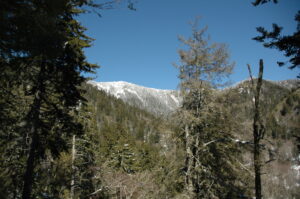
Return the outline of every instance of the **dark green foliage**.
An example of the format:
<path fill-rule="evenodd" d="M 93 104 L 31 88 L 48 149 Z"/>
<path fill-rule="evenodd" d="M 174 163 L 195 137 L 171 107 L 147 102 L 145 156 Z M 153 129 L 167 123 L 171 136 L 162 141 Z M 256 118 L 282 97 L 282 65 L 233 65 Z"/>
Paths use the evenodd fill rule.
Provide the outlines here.
<path fill-rule="evenodd" d="M 295 136 L 296 136 L 299 131 L 300 126 L 298 125 L 300 124 L 299 113 L 300 108 L 299 104 L 300 100 L 299 89 L 291 92 L 277 104 L 275 109 L 270 116 L 271 118 L 269 119 L 270 123 L 268 123 L 268 126 L 273 133 L 277 135 L 276 137 L 282 139 L 290 139 Z"/>
<path fill-rule="evenodd" d="M 281 35 L 282 27 L 278 26 L 277 24 L 273 24 L 273 30 L 270 32 L 266 30 L 262 27 L 258 27 L 257 30 L 261 35 L 254 38 L 253 39 L 259 42 L 263 42 L 264 47 L 270 48 L 274 48 L 284 52 L 286 57 L 290 57 L 289 61 L 291 64 L 290 69 L 299 68 L 300 64 L 300 12 L 299 10 L 295 17 L 295 22 L 296 20 L 297 24 L 296 32 L 291 35 Z M 270 0 L 257 0 L 254 4 L 255 6 L 261 4 L 268 2 Z M 287 62 L 278 61 L 278 66 L 282 66 L 288 63 Z M 277 0 L 274 0 L 275 3 L 277 3 Z M 300 78 L 300 76 L 297 77 Z"/>
<path fill-rule="evenodd" d="M 278 3 L 278 0 L 255 0 L 255 2 L 251 3 L 255 6 L 260 5 L 273 1 L 274 3 Z"/>
<path fill-rule="evenodd" d="M 95 115 L 99 134 L 99 142 L 101 153 L 99 154 L 103 159 L 103 161 L 109 161 L 109 165 L 116 168 L 121 169 L 125 172 L 130 173 L 146 169 L 149 169 L 153 167 L 153 155 L 157 152 L 155 148 L 151 148 L 149 144 L 155 144 L 159 142 L 159 136 L 161 133 L 159 127 L 163 123 L 152 115 L 144 111 L 134 107 L 124 104 L 124 102 L 106 94 L 102 91 L 99 91 L 90 85 L 86 84 L 85 86 L 86 90 L 86 96 L 90 103 L 94 108 Z"/>
<path fill-rule="evenodd" d="M 285 116 L 287 112 L 287 110 L 286 106 L 283 106 L 282 110 L 280 112 L 282 116 Z"/>
<path fill-rule="evenodd" d="M 75 117 L 77 121 L 81 123 L 83 126 L 85 133 L 84 135 L 76 136 L 75 142 L 76 146 L 76 151 L 74 165 L 74 170 L 72 166 L 72 155 L 71 150 L 60 153 L 59 157 L 54 159 L 49 150 L 46 153 L 46 157 L 40 161 L 38 165 L 35 169 L 36 178 L 33 188 L 33 195 L 38 198 L 70 198 L 71 181 L 73 174 L 75 179 L 74 188 L 74 198 L 87 198 L 89 194 L 95 191 L 95 187 L 101 186 L 101 179 L 95 177 L 97 171 L 95 155 L 99 144 L 95 138 L 97 134 L 96 126 L 93 119 L 94 117 L 93 112 L 90 111 L 89 107 L 82 105 L 80 109 L 80 113 Z M 72 146 L 72 139 L 67 139 L 68 145 Z M 105 195 L 105 192 L 99 192 L 97 196 L 101 195 Z"/>
<path fill-rule="evenodd" d="M 93 111 L 93 107 L 87 105 L 82 105 L 78 108 L 79 112 L 77 117 L 77 121 L 83 125 L 85 134 L 78 136 L 73 137 L 72 142 L 72 148 L 74 146 L 75 151 L 74 156 L 74 160 L 70 168 L 67 169 L 72 168 L 72 177 L 74 177 L 74 198 L 87 198 L 91 193 L 95 191 L 95 188 L 101 185 L 101 179 L 95 177 L 97 172 L 96 157 L 96 151 L 98 150 L 99 140 L 95 139 L 98 133 L 95 119 L 95 115 Z M 69 155 L 73 155 L 71 150 Z M 98 194 L 106 194 L 102 192 Z"/>
<path fill-rule="evenodd" d="M 26 139 L 26 134 L 23 134 L 22 127 L 25 124 L 21 117 L 27 112 L 26 103 L 26 99 L 23 98 L 24 94 L 21 90 L 16 88 L 9 78 L 5 78 L 5 73 L 8 72 L 13 72 L 6 67 L 6 72 L 1 74 L 1 78 L 0 82 L 1 87 L 0 92 L 0 122 L 1 126 L 0 131 L 0 151 L 1 155 L 0 160 L 0 184 L 2 184 L 0 191 L 0 195 L 4 195 L 10 197 L 15 197 L 19 194 L 18 190 L 20 190 L 22 185 L 19 183 L 22 179 L 24 171 L 25 159 L 28 147 L 28 143 L 29 139 Z M 13 92 L 9 92 L 8 88 L 14 88 Z M 24 142 L 25 139 L 27 142 Z"/>
<path fill-rule="evenodd" d="M 182 183 L 179 172 L 181 166 L 180 158 L 177 153 L 169 155 L 170 151 L 163 148 L 162 146 L 166 142 L 168 148 L 176 147 L 169 145 L 170 138 L 161 139 L 167 135 L 165 131 L 172 133 L 172 127 L 168 126 L 166 121 L 155 117 L 147 112 L 131 106 L 118 99 L 112 97 L 88 84 L 83 86 L 87 91 L 85 95 L 88 100 L 91 107 L 93 107 L 91 111 L 95 114 L 94 118 L 96 123 L 97 132 L 92 139 L 99 144 L 94 150 L 97 170 L 96 175 L 103 179 L 103 184 L 100 186 L 96 186 L 96 190 L 102 187 L 112 198 L 116 192 L 116 188 L 109 185 L 114 182 L 124 181 L 127 192 L 125 194 L 121 189 L 121 193 L 125 195 L 131 192 L 137 195 L 146 194 L 146 196 L 151 198 L 172 197 L 182 191 Z M 142 186 L 141 182 L 148 186 Z M 174 164 L 174 157 L 176 160 Z"/>
<path fill-rule="evenodd" d="M 71 198 L 71 182 L 74 178 L 74 198 L 110 198 L 114 197 L 141 198 L 186 198 L 187 169 L 189 165 L 189 178 L 194 189 L 193 196 L 200 198 L 210 198 L 214 196 L 221 198 L 237 198 L 246 194 L 250 182 L 245 183 L 243 172 L 239 166 L 240 150 L 231 132 L 243 132 L 239 129 L 243 124 L 238 124 L 233 121 L 247 121 L 251 115 L 249 105 L 252 99 L 245 93 L 230 92 L 225 100 L 214 92 L 212 88 L 217 87 L 224 83 L 219 75 L 223 77 L 232 71 L 233 64 L 229 63 L 225 45 L 216 45 L 211 50 L 209 43 L 202 37 L 206 31 L 195 32 L 195 40 L 180 39 L 186 44 L 197 44 L 195 51 L 180 51 L 181 60 L 186 63 L 180 66 L 182 79 L 192 78 L 183 82 L 182 87 L 185 93 L 183 106 L 179 114 L 171 120 L 180 121 L 176 125 L 131 106 L 88 85 L 81 86 L 85 79 L 81 73 L 92 72 L 96 66 L 87 63 L 82 49 L 89 46 L 92 39 L 84 35 L 84 28 L 75 19 L 80 13 L 93 11 L 94 8 L 111 8 L 111 2 L 100 4 L 85 0 L 46 0 L 42 1 L 30 0 L 0 1 L 0 154 L 0 198 L 21 198 L 23 193 L 23 198 Z M 287 89 L 279 89 L 274 84 L 262 88 L 262 113 L 272 115 L 266 118 L 272 137 L 286 139 L 297 137 L 299 126 L 292 126 L 299 120 L 299 92 L 290 93 Z M 213 57 L 197 57 L 200 50 L 206 54 L 213 53 Z M 73 162 L 71 150 L 73 136 L 76 151 Z M 190 133 L 189 139 L 185 138 L 184 130 L 186 126 Z M 276 106 L 276 111 L 270 114 L 268 110 L 270 106 Z M 186 149 L 190 149 L 193 156 L 188 157 Z M 128 7 L 134 11 L 133 4 L 129 1 Z M 283 123 L 287 118 L 292 122 L 287 125 Z M 215 62 L 224 63 L 215 68 Z M 256 1 L 260 4 L 267 1 Z M 279 113 L 284 109 L 284 115 Z"/>
<path fill-rule="evenodd" d="M 31 192 L 31 188 L 34 183 L 34 168 L 38 165 L 40 160 L 46 158 L 46 152 L 48 149 L 54 159 L 58 157 L 61 151 L 67 150 L 67 137 L 73 134 L 79 134 L 83 133 L 81 124 L 74 121 L 74 117 L 70 114 L 82 99 L 81 92 L 78 88 L 85 78 L 81 77 L 81 72 L 91 72 L 95 66 L 86 62 L 82 49 L 89 46 L 90 39 L 83 34 L 84 28 L 73 18 L 83 11 L 77 8 L 89 4 L 85 1 L 36 1 L 28 0 L 26 1 L 1 1 L 1 20 L 0 25 L 1 29 L 0 40 L 1 45 L 0 56 L 5 83 L 12 87 L 5 87 L 4 91 L 9 95 L 13 94 L 13 89 L 23 89 L 23 97 L 27 98 L 25 105 L 27 108 L 21 117 L 24 124 L 18 130 L 19 137 L 28 137 L 30 145 L 26 165 L 26 170 L 24 175 L 23 198 L 30 198 Z M 8 101 L 5 102 L 4 107 L 9 108 Z"/>
<path fill-rule="evenodd" d="M 58 0 L 40 1 L 28 0 L 24 1 L 1 1 L 0 5 L 1 15 L 0 28 L 1 26 L 0 41 L 1 80 L 0 118 L 2 127 L 0 132 L 1 140 L 1 161 L 0 165 L 1 195 L 10 198 L 70 198 L 71 178 L 75 176 L 75 198 L 85 198 L 94 191 L 93 196 L 104 198 L 107 190 L 97 191 L 103 189 L 100 179 L 102 174 L 99 170 L 105 163 L 123 175 L 134 174 L 159 168 L 160 160 L 159 147 L 155 146 L 160 142 L 161 121 L 153 116 L 136 108 L 130 107 L 111 97 L 105 100 L 101 104 L 100 100 L 89 103 L 96 106 L 96 110 L 90 110 L 93 116 L 89 117 L 88 110 L 77 110 L 81 103 L 85 103 L 80 86 L 85 80 L 81 72 L 92 72 L 96 66 L 86 62 L 82 49 L 89 46 L 91 39 L 84 35 L 84 28 L 74 18 L 79 14 L 86 11 L 81 8 L 88 6 L 95 8 L 100 7 L 91 1 L 64 1 Z M 71 156 L 68 152 L 71 144 L 70 138 L 76 134 L 76 144 L 78 153 L 74 161 L 75 169 L 71 165 Z M 149 184 L 153 185 L 154 176 L 149 175 Z M 130 3 L 129 8 L 134 9 Z"/>
<path fill-rule="evenodd" d="M 122 127 L 121 129 L 115 128 L 124 133 L 126 133 L 141 141 L 146 142 L 152 144 L 158 143 L 160 137 L 159 128 L 160 124 L 162 124 L 162 120 L 145 111 L 135 107 L 126 105 L 122 100 L 117 99 L 112 96 L 107 96 L 103 91 L 99 91 L 91 85 L 85 84 L 86 97 L 91 105 L 96 108 L 95 110 L 97 125 L 99 129 L 106 128 L 112 128 L 117 125 Z M 108 131 L 113 132 L 113 129 Z"/>

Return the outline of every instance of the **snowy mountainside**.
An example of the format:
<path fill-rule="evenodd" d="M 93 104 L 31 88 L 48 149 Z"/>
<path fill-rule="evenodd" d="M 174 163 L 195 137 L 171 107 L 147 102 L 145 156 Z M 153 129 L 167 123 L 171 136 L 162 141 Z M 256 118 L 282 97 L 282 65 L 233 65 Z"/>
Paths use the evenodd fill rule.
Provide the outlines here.
<path fill-rule="evenodd" d="M 181 100 L 178 91 L 170 90 L 165 90 L 150 88 L 145 87 L 126 82 L 122 81 L 110 82 L 104 82 L 88 81 L 88 83 L 100 90 L 102 90 L 109 94 L 114 96 L 117 98 L 121 99 L 125 102 L 129 104 L 146 110 L 157 115 L 165 115 L 169 114 L 173 112 L 180 106 Z"/>
<path fill-rule="evenodd" d="M 88 81 L 89 84 L 95 87 L 100 90 L 102 90 L 111 95 L 115 97 L 120 99 L 129 104 L 148 111 L 157 115 L 167 115 L 175 111 L 180 105 L 182 101 L 178 91 L 172 90 L 165 90 L 159 89 L 149 88 L 126 82 L 122 81 L 108 82 L 104 82 Z M 276 85 L 278 86 L 277 90 L 285 89 L 289 89 L 296 88 L 299 84 L 299 80 L 295 80 L 275 81 L 265 80 L 264 90 L 270 90 L 270 86 L 272 87 Z M 237 83 L 222 90 L 216 92 L 226 92 L 230 90 L 238 89 L 239 94 L 242 95 L 245 91 L 249 96 L 251 88 L 250 90 L 251 83 L 249 79 Z"/>

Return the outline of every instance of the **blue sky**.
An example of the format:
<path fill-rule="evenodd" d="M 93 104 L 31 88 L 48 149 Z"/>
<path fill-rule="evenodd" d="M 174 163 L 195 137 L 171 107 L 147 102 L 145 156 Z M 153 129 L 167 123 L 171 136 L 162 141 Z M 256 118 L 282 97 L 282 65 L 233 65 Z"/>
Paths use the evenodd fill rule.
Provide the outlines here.
<path fill-rule="evenodd" d="M 95 39 L 93 46 L 85 50 L 88 61 L 99 64 L 101 67 L 94 76 L 96 81 L 125 81 L 153 88 L 170 89 L 176 89 L 178 84 L 177 71 L 171 63 L 179 63 L 179 58 L 177 51 L 182 47 L 178 39 L 178 34 L 188 38 L 191 34 L 189 22 L 193 21 L 197 16 L 201 16 L 200 27 L 208 26 L 208 32 L 213 42 L 225 43 L 228 45 L 232 61 L 236 62 L 234 73 L 230 78 L 233 83 L 249 78 L 246 63 L 252 66 L 253 73 L 257 74 L 259 58 L 264 59 L 265 66 L 264 79 L 281 80 L 295 78 L 300 71 L 290 70 L 284 67 L 278 67 L 276 63 L 279 60 L 287 60 L 283 53 L 273 49 L 266 49 L 259 43 L 250 38 L 257 36 L 256 27 L 262 26 L 270 30 L 273 22 L 284 27 L 283 33 L 290 34 L 296 30 L 296 23 L 293 18 L 300 7 L 300 0 L 279 0 L 278 4 L 271 3 L 256 7 L 252 6 L 252 0 L 136 0 L 135 6 L 138 11 L 132 11 L 121 5 L 115 9 L 107 10 L 101 10 L 101 18 L 94 14 L 85 14 L 80 16 L 79 20 L 87 29 L 86 34 Z"/>

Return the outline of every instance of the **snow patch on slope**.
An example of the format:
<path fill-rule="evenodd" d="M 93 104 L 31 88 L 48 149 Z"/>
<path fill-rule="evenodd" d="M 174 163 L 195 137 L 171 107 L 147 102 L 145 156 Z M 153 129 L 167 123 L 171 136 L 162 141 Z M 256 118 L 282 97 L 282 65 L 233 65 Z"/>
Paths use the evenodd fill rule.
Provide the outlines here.
<path fill-rule="evenodd" d="M 122 81 L 110 82 L 102 82 L 88 81 L 88 83 L 94 86 L 100 90 L 102 90 L 109 94 L 114 96 L 124 101 L 125 102 L 143 109 L 145 109 L 155 114 L 161 115 L 165 115 L 173 112 L 181 105 L 181 100 L 177 91 L 171 90 L 164 90 L 152 88 L 149 88 Z"/>

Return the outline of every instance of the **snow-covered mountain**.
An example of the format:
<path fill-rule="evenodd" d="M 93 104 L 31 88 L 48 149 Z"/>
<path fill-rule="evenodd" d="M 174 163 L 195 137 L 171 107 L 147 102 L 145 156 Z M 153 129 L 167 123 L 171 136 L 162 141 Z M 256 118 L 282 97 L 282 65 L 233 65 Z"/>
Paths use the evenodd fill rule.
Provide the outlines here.
<path fill-rule="evenodd" d="M 110 82 L 104 82 L 88 81 L 88 83 L 107 93 L 116 97 L 131 105 L 139 107 L 157 115 L 167 115 L 175 111 L 179 107 L 181 103 L 181 99 L 178 91 L 172 90 L 163 90 L 159 89 L 149 88 L 126 82 L 122 81 Z M 265 89 L 269 89 L 270 85 L 277 85 L 283 88 L 289 89 L 296 88 L 299 84 L 299 80 L 295 80 L 275 81 L 266 80 L 266 82 L 271 83 Z M 222 91 L 238 89 L 239 93 L 243 92 L 246 89 L 249 95 L 250 90 L 249 89 L 250 81 L 249 79 L 237 83 L 234 85 L 226 88 Z"/>
<path fill-rule="evenodd" d="M 107 93 L 116 97 L 131 105 L 139 107 L 157 115 L 164 115 L 169 114 L 173 112 L 180 106 L 181 100 L 179 96 L 178 91 L 170 90 L 165 90 L 150 88 L 145 87 L 126 82 L 122 81 L 110 82 L 102 82 L 88 81 L 88 83 Z"/>

